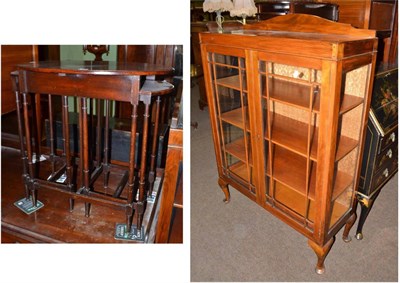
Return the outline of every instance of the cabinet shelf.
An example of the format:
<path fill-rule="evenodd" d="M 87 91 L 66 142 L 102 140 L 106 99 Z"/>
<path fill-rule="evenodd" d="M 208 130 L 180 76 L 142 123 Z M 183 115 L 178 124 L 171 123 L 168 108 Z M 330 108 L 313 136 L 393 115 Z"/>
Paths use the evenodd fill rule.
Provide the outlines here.
<path fill-rule="evenodd" d="M 220 78 L 216 80 L 217 85 L 223 86 L 226 87 L 240 91 L 247 92 L 247 85 L 245 76 L 242 77 L 242 88 L 240 88 L 240 79 L 239 75 L 232 75 L 234 76 L 223 77 L 225 78 Z"/>
<path fill-rule="evenodd" d="M 235 157 L 244 162 L 246 162 L 245 142 L 244 138 L 240 138 L 230 143 L 225 145 L 225 151 Z M 251 152 L 250 151 L 248 152 L 249 156 L 249 164 L 251 167 L 253 163 L 252 160 Z M 248 147 L 249 149 L 251 148 L 249 147 Z"/>
<path fill-rule="evenodd" d="M 246 163 L 242 162 L 243 161 L 239 161 L 234 164 L 230 166 L 229 165 L 229 170 L 236 175 L 248 183 L 252 183 L 250 181 Z M 256 173 L 251 168 L 251 172 L 252 176 L 251 180 L 254 180 L 255 176 L 252 174 Z"/>
<path fill-rule="evenodd" d="M 297 153 L 307 158 L 308 124 L 278 114 L 274 114 L 273 117 L 273 121 L 271 129 L 272 131 L 272 142 Z M 355 148 L 359 143 L 355 140 L 344 136 L 339 137 L 339 144 L 336 155 L 336 161 L 339 160 Z M 317 161 L 318 133 L 318 128 L 316 127 L 311 129 L 313 132 L 311 137 L 312 141 L 310 156 L 311 160 Z M 267 129 L 265 130 L 265 139 L 269 141 Z"/>
<path fill-rule="evenodd" d="M 268 87 L 270 99 L 273 101 L 277 101 L 293 106 L 308 110 L 310 102 L 310 95 L 311 87 L 312 86 L 274 78 L 270 77 L 268 79 Z M 319 91 L 313 94 L 314 97 L 313 102 L 313 111 L 319 112 L 320 98 Z M 263 91 L 263 95 L 266 99 L 266 93 L 264 88 Z"/>
<path fill-rule="evenodd" d="M 306 110 L 309 110 L 311 86 L 275 78 L 270 77 L 268 80 L 268 85 L 270 100 L 275 101 Z M 354 108 L 363 103 L 363 98 L 351 95 L 346 94 L 343 98 L 340 109 L 340 115 Z M 319 91 L 314 90 L 313 97 L 313 104 L 312 111 L 319 114 L 320 108 L 320 95 Z M 263 98 L 267 98 L 265 88 L 262 90 Z"/>
<path fill-rule="evenodd" d="M 245 129 L 243 128 L 244 124 L 243 121 L 243 117 L 242 108 L 238 108 L 221 114 L 221 119 L 226 122 L 231 124 L 241 129 Z M 247 107 L 243 107 L 243 109 L 246 114 L 246 130 L 249 130 L 249 122 L 247 116 Z"/>
<path fill-rule="evenodd" d="M 315 200 L 310 200 L 308 211 L 308 215 L 306 216 L 306 207 L 305 196 L 293 190 L 281 183 L 277 182 L 275 190 L 275 199 L 298 214 L 303 217 L 307 217 L 313 224 L 315 221 Z M 337 222 L 340 218 L 346 211 L 348 207 L 336 201 L 336 205 L 333 207 L 331 220 L 329 225 L 332 225 Z"/>
<path fill-rule="evenodd" d="M 273 161 L 273 177 L 268 169 L 267 175 L 275 180 L 296 191 L 302 195 L 306 195 L 306 172 L 307 160 L 303 157 L 279 146 L 275 146 L 275 149 Z M 335 185 L 334 186 L 332 199 L 334 199 L 342 193 L 353 181 L 351 176 L 339 170 L 336 175 Z M 312 164 L 310 180 L 309 197 L 311 200 L 315 200 L 316 172 L 316 164 Z"/>

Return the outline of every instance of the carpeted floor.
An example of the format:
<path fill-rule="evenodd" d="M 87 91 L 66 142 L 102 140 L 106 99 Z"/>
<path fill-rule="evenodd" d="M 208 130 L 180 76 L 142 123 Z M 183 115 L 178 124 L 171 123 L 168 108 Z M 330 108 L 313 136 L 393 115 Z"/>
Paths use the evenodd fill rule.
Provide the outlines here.
<path fill-rule="evenodd" d="M 334 244 L 325 261 L 326 273 L 318 276 L 314 271 L 317 257 L 308 245 L 306 238 L 235 190 L 231 189 L 231 201 L 228 205 L 222 202 L 223 194 L 217 183 L 217 171 L 207 107 L 205 111 L 200 111 L 198 107 L 198 86 L 191 89 L 191 122 L 198 122 L 198 129 L 191 128 L 191 281 L 363 281 L 398 281 L 398 177 L 397 173 L 383 189 L 366 221 L 363 231 L 364 239 L 359 241 L 354 238 L 357 221 L 350 232 L 353 239 L 350 243 L 344 243 L 341 238 L 343 230 L 339 231 Z"/>

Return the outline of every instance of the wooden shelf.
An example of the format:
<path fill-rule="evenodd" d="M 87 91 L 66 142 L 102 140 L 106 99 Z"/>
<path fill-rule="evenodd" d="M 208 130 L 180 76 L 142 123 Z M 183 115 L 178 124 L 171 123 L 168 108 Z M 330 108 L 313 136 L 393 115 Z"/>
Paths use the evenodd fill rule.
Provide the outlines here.
<path fill-rule="evenodd" d="M 293 82 L 269 77 L 268 82 L 268 87 L 270 99 L 274 101 L 278 101 L 289 105 L 302 108 L 308 110 L 310 102 L 310 96 L 311 86 Z M 319 93 L 314 94 L 313 107 L 313 111 L 319 112 L 320 98 Z M 265 89 L 263 91 L 264 98 L 266 96 Z"/>
<path fill-rule="evenodd" d="M 145 94 L 149 93 L 153 95 L 161 95 L 170 93 L 171 91 L 174 87 L 172 84 L 165 81 L 147 80 L 146 80 L 141 88 L 139 93 L 141 94 Z"/>
<path fill-rule="evenodd" d="M 229 170 L 237 176 L 248 183 L 250 183 L 249 175 L 248 173 L 246 164 L 240 161 L 234 164 L 229 167 Z M 251 167 L 251 174 L 255 174 L 254 170 Z M 255 176 L 253 175 L 251 179 L 251 180 L 255 180 Z"/>
<path fill-rule="evenodd" d="M 226 112 L 222 114 L 221 115 L 221 119 L 226 122 L 231 124 L 242 129 L 244 129 L 243 117 L 242 108 L 238 108 L 231 111 Z M 243 107 L 246 114 L 246 130 L 250 131 L 249 130 L 249 123 L 247 111 L 247 107 Z"/>
<path fill-rule="evenodd" d="M 233 75 L 235 76 L 230 76 L 222 78 L 217 79 L 216 81 L 217 85 L 223 86 L 226 87 L 240 91 L 247 92 L 247 87 L 246 78 L 247 77 L 243 76 L 242 81 L 242 88 L 240 88 L 240 80 L 239 75 Z"/>
<path fill-rule="evenodd" d="M 230 143 L 225 145 L 225 148 L 226 152 L 246 163 L 247 162 L 245 149 L 246 147 L 244 138 L 240 138 Z M 247 147 L 249 151 L 248 153 L 249 155 L 249 164 L 251 167 L 253 163 L 252 160 L 252 156 L 250 150 L 250 146 Z M 250 143 L 250 137 L 249 137 L 247 142 Z"/>
<path fill-rule="evenodd" d="M 272 132 L 272 142 L 286 148 L 303 156 L 307 157 L 308 124 L 277 114 L 273 115 Z M 339 160 L 346 155 L 359 144 L 356 140 L 343 136 L 341 136 L 339 140 L 339 146 L 336 155 L 336 161 Z M 318 132 L 318 130 L 316 126 L 312 131 L 314 131 L 312 138 L 312 144 L 310 154 L 310 160 L 317 161 Z M 269 141 L 267 129 L 265 130 L 265 139 Z"/>
<path fill-rule="evenodd" d="M 275 146 L 275 149 L 273 161 L 273 179 L 296 191 L 302 195 L 306 195 L 306 170 L 307 162 L 306 158 L 300 156 L 279 146 Z M 335 186 L 333 190 L 332 200 L 334 199 L 348 187 L 352 182 L 352 177 L 345 173 L 339 171 L 336 176 Z M 316 170 L 316 164 L 312 163 L 309 193 L 309 199 L 315 200 Z M 266 173 L 270 178 L 270 171 Z"/>
<path fill-rule="evenodd" d="M 306 110 L 309 110 L 311 86 L 275 78 L 270 77 L 268 80 L 268 85 L 269 93 L 271 101 L 275 101 L 292 106 Z M 344 95 L 340 109 L 340 115 L 354 108 L 363 103 L 363 98 L 355 96 L 349 95 Z M 320 108 L 320 96 L 319 92 L 313 94 L 313 104 L 312 111 L 319 114 Z M 264 88 L 262 91 L 264 98 L 266 98 L 266 93 Z"/>
<path fill-rule="evenodd" d="M 340 111 L 340 112 L 338 113 L 343 114 L 352 109 L 360 105 L 364 102 L 364 99 L 361 97 L 354 96 L 350 95 L 344 95 L 344 97 L 341 104 Z"/>
<path fill-rule="evenodd" d="M 286 186 L 276 181 L 275 196 L 276 200 L 297 213 L 303 217 L 305 217 L 312 222 L 315 222 L 315 200 L 310 200 L 308 211 L 308 215 L 306 215 L 306 200 L 304 195 L 302 195 Z M 330 222 L 330 227 L 338 221 L 345 213 L 348 209 L 350 208 L 338 202 L 335 202 Z"/>

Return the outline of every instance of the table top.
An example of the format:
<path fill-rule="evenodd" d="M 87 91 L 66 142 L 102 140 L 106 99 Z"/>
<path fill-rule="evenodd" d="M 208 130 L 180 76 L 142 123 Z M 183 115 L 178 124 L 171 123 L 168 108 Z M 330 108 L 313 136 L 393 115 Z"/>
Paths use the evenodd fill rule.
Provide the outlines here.
<path fill-rule="evenodd" d="M 18 70 L 26 70 L 38 72 L 49 73 L 83 74 L 94 75 L 171 75 L 174 69 L 166 66 L 144 63 L 123 62 L 107 61 L 78 61 L 66 60 L 64 61 L 43 61 L 26 63 L 17 65 Z"/>

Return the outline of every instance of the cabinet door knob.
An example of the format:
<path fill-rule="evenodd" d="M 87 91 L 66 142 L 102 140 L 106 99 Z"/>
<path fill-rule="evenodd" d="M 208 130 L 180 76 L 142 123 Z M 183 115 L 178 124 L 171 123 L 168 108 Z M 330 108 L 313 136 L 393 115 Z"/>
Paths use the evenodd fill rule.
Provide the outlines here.
<path fill-rule="evenodd" d="M 302 78 L 304 75 L 304 73 L 297 70 L 296 69 L 293 73 L 293 77 L 296 78 Z"/>
<path fill-rule="evenodd" d="M 388 169 L 387 168 L 383 171 L 383 175 L 386 177 L 388 177 L 389 173 Z"/>
<path fill-rule="evenodd" d="M 390 138 L 392 141 L 393 143 L 396 139 L 396 134 L 394 133 L 393 132 L 390 136 Z"/>
<path fill-rule="evenodd" d="M 392 157 L 392 151 L 393 150 L 389 149 L 386 154 L 386 157 L 387 155 L 390 160 Z"/>

